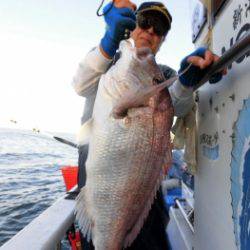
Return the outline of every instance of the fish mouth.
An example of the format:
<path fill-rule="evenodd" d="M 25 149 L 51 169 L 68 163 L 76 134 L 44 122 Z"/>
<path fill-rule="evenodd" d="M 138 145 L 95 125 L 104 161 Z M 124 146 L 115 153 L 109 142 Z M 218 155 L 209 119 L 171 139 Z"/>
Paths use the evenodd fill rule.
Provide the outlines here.
<path fill-rule="evenodd" d="M 144 60 L 148 58 L 149 58 L 150 55 L 152 55 L 152 52 L 150 48 L 146 47 L 140 47 L 142 48 L 137 48 L 136 51 L 136 57 L 140 60 Z"/>

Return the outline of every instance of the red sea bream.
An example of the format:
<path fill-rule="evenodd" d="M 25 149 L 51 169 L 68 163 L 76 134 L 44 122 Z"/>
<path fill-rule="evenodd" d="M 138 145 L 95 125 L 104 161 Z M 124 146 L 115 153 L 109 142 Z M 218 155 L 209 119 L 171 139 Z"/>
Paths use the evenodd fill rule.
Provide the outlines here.
<path fill-rule="evenodd" d="M 170 95 L 166 87 L 173 82 L 173 78 L 166 82 L 153 56 L 149 49 L 135 49 L 132 43 L 128 40 L 120 42 L 121 58 L 100 78 L 92 119 L 82 126 L 80 141 L 89 143 L 89 152 L 86 165 L 87 177 L 86 185 L 78 195 L 76 207 L 76 218 L 83 233 L 88 239 L 92 239 L 96 250 L 119 250 L 131 245 L 141 229 L 153 202 L 156 192 L 159 188 L 164 174 L 164 167 L 171 162 L 170 130 L 173 119 L 173 108 Z"/>

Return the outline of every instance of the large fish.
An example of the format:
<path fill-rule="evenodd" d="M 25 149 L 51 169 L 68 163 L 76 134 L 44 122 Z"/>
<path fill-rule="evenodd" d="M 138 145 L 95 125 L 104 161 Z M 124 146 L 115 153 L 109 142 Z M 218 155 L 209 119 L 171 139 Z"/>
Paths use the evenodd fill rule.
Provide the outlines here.
<path fill-rule="evenodd" d="M 76 218 L 83 233 L 88 239 L 92 238 L 96 250 L 119 250 L 130 245 L 139 233 L 147 216 L 163 177 L 163 166 L 171 162 L 170 130 L 173 119 L 173 108 L 168 90 L 164 88 L 172 83 L 175 78 L 165 82 L 162 74 L 155 61 L 153 54 L 147 48 L 135 49 L 131 41 L 121 41 L 121 57 L 117 62 L 106 74 L 102 75 L 98 88 L 92 119 L 85 124 L 82 129 L 82 142 L 87 142 L 88 135 L 89 149 L 88 158 L 86 163 L 87 179 L 86 185 L 78 195 L 76 207 Z"/>

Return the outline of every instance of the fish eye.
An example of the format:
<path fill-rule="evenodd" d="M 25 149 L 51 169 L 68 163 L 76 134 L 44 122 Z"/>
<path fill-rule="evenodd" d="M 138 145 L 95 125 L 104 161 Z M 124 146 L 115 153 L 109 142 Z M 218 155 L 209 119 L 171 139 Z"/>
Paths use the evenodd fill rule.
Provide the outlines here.
<path fill-rule="evenodd" d="M 164 81 L 161 77 L 161 79 L 156 77 L 153 78 L 153 83 L 158 84 L 162 83 Z"/>

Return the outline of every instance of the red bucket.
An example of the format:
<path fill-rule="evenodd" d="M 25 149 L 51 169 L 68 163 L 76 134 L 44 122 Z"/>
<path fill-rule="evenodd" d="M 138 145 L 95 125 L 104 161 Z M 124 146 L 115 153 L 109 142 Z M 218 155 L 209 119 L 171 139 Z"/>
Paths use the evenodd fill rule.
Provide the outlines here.
<path fill-rule="evenodd" d="M 78 168 L 78 166 L 64 166 L 66 167 L 62 167 L 61 169 L 64 181 L 66 187 L 66 191 L 68 191 L 74 187 L 76 185 L 77 185 Z"/>

